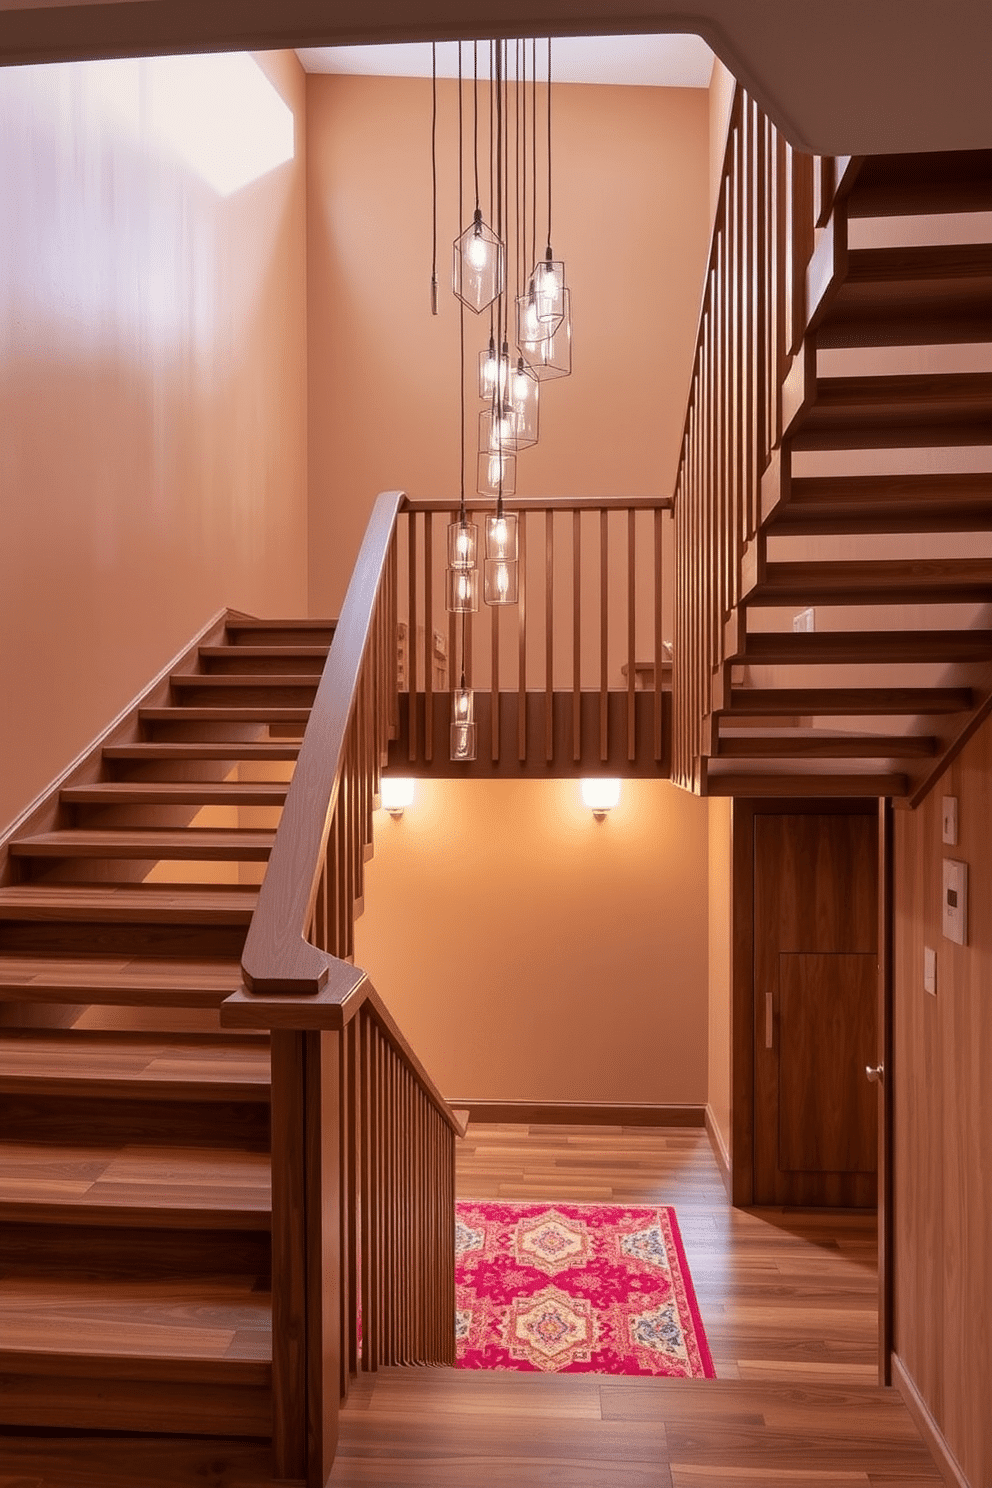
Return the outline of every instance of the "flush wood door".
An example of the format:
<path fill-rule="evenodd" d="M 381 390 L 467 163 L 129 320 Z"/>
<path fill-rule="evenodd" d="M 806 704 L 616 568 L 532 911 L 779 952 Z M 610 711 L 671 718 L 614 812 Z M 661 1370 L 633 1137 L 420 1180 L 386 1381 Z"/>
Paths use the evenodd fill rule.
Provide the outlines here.
<path fill-rule="evenodd" d="M 877 1094 L 866 1078 L 866 1066 L 877 1063 L 878 930 L 878 831 L 876 814 L 756 813 L 754 819 L 754 1202 L 758 1204 L 874 1208 L 877 1197 Z"/>

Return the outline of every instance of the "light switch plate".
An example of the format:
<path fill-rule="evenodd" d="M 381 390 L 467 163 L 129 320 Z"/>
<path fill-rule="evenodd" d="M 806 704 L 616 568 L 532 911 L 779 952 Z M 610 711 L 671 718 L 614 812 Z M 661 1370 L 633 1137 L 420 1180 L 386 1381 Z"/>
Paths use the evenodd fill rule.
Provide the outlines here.
<path fill-rule="evenodd" d="M 936 997 L 936 952 L 932 947 L 924 946 L 924 989 L 928 993 Z"/>
<path fill-rule="evenodd" d="M 812 633 L 815 629 L 815 609 L 810 607 L 796 614 L 793 618 L 793 631 L 799 633 Z"/>
<path fill-rule="evenodd" d="M 944 796 L 942 800 L 942 840 L 945 845 L 957 845 L 958 839 L 958 798 L 954 796 Z"/>
<path fill-rule="evenodd" d="M 967 944 L 968 864 L 944 857 L 943 861 L 942 894 L 942 933 L 948 939 L 963 946 Z"/>

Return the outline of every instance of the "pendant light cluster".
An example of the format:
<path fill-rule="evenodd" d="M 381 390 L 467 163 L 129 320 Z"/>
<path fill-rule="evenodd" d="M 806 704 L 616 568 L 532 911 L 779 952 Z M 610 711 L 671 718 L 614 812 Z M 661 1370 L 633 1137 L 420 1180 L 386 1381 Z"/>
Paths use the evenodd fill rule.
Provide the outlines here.
<path fill-rule="evenodd" d="M 547 39 L 546 135 L 547 149 L 547 236 L 543 256 L 537 250 L 538 93 L 536 40 L 489 42 L 489 222 L 483 214 L 480 189 L 479 107 L 479 43 L 473 43 L 473 121 L 474 209 L 471 220 L 453 242 L 452 290 L 459 303 L 461 363 L 461 497 L 458 517 L 448 528 L 446 607 L 462 617 L 460 683 L 452 695 L 451 758 L 474 760 L 476 747 L 472 689 L 466 684 L 465 617 L 479 609 L 478 525 L 469 521 L 466 508 L 465 309 L 478 316 L 489 312 L 488 345 L 478 355 L 478 389 L 482 407 L 478 416 L 477 493 L 495 498 L 494 510 L 485 519 L 482 598 L 490 606 L 516 605 L 519 593 L 518 520 L 503 504 L 516 493 L 517 456 L 538 441 L 541 382 L 571 373 L 571 308 L 563 261 L 555 257 L 551 241 L 552 194 L 551 39 Z M 458 47 L 459 219 L 464 222 L 464 180 L 462 46 Z M 432 148 L 436 184 L 436 64 Z M 434 268 L 431 302 L 436 313 L 436 227 Z"/>

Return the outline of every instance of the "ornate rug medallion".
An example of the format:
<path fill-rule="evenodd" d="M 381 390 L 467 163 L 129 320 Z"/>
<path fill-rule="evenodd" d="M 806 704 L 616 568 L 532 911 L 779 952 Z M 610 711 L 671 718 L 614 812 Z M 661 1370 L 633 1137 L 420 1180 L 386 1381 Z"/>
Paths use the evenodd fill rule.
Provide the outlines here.
<path fill-rule="evenodd" d="M 457 1363 L 464 1368 L 710 1378 L 715 1374 L 673 1209 L 666 1206 L 641 1207 L 462 1201 L 456 1207 Z"/>

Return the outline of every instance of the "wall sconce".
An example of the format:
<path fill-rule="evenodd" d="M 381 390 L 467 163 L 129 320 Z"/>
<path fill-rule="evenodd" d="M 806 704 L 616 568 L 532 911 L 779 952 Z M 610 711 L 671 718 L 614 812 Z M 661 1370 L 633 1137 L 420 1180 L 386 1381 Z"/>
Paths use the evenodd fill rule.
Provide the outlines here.
<path fill-rule="evenodd" d="M 381 806 L 394 818 L 401 817 L 406 807 L 412 804 L 414 797 L 414 778 L 383 776 L 380 783 Z"/>
<path fill-rule="evenodd" d="M 621 779 L 599 777 L 582 779 L 581 784 L 583 804 L 592 811 L 597 820 L 603 820 L 610 810 L 618 804 L 620 797 Z"/>

